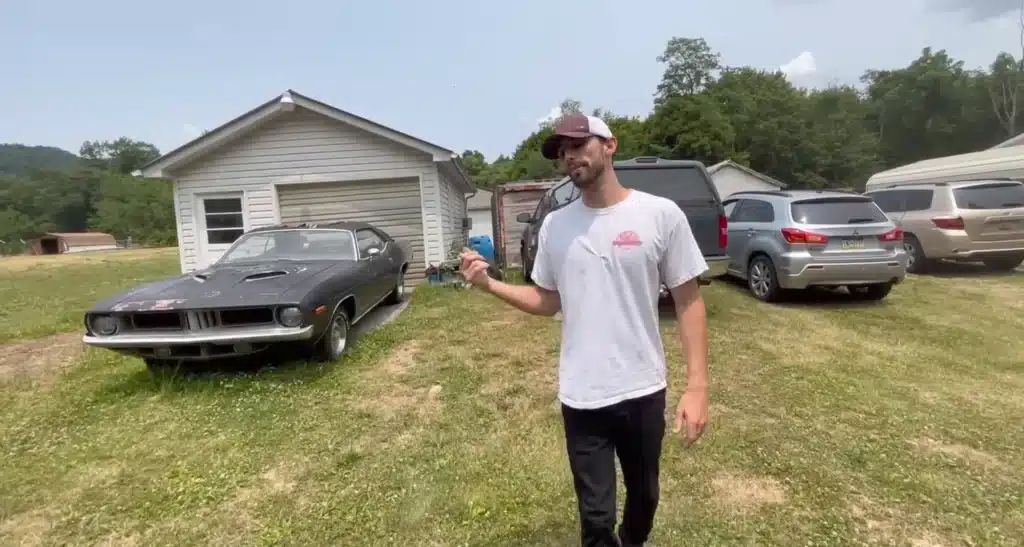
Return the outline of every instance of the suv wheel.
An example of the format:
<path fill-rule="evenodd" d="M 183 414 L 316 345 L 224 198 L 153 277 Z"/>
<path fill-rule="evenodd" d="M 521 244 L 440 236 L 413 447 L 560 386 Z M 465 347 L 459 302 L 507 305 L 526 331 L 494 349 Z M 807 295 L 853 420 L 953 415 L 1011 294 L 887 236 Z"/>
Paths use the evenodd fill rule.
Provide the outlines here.
<path fill-rule="evenodd" d="M 907 255 L 907 263 L 906 272 L 917 274 L 925 273 L 928 268 L 928 260 L 918 240 L 912 235 L 904 235 L 903 248 Z"/>
<path fill-rule="evenodd" d="M 1015 255 L 1011 256 L 992 257 L 983 259 L 983 263 L 990 269 L 998 271 L 1010 271 L 1020 266 L 1024 261 L 1024 255 Z"/>
<path fill-rule="evenodd" d="M 783 290 L 779 285 L 776 270 L 770 259 L 766 256 L 762 255 L 758 255 L 752 259 L 748 265 L 747 276 L 748 288 L 755 297 L 764 302 L 775 302 L 781 299 L 783 295 Z"/>

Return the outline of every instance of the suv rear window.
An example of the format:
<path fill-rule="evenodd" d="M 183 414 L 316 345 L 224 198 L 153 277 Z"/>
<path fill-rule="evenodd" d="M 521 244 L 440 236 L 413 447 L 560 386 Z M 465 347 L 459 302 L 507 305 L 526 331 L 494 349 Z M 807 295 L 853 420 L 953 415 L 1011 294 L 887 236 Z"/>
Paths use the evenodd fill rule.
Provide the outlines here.
<path fill-rule="evenodd" d="M 963 209 L 1002 209 L 1020 207 L 1024 207 L 1024 184 L 1013 182 L 1000 182 L 954 189 L 953 194 L 957 207 Z"/>
<path fill-rule="evenodd" d="M 623 186 L 676 201 L 689 200 L 696 200 L 705 201 L 713 199 L 709 181 L 705 178 L 702 171 L 694 167 L 674 167 L 630 168 L 616 169 L 617 178 Z"/>
<path fill-rule="evenodd" d="M 820 198 L 796 201 L 791 204 L 791 213 L 793 218 L 797 223 L 808 224 L 856 224 L 880 222 L 884 222 L 889 219 L 870 198 L 846 197 L 835 197 L 831 198 Z"/>

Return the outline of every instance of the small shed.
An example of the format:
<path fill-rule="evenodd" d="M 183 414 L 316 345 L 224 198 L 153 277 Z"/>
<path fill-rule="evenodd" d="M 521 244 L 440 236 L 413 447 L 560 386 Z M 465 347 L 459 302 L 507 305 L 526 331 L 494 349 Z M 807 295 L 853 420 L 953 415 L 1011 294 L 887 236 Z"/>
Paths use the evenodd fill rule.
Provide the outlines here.
<path fill-rule="evenodd" d="M 737 192 L 744 191 L 772 191 L 786 188 L 785 184 L 769 176 L 730 160 L 726 160 L 707 168 L 721 200 Z"/>
<path fill-rule="evenodd" d="M 516 217 L 521 213 L 534 213 L 541 197 L 564 178 L 508 182 L 494 188 L 491 204 L 493 223 L 494 242 L 497 261 L 505 267 L 520 267 L 522 236 L 527 225 L 517 221 Z"/>
<path fill-rule="evenodd" d="M 29 253 L 35 255 L 61 254 L 68 253 L 90 251 L 117 249 L 118 247 L 113 236 L 109 234 L 100 232 L 79 232 L 77 233 L 46 233 L 28 242 Z"/>
<path fill-rule="evenodd" d="M 489 236 L 494 241 L 492 206 L 492 192 L 483 189 L 479 189 L 476 194 L 467 199 L 467 214 L 471 221 L 471 227 L 469 233 L 469 237 L 482 236 Z"/>

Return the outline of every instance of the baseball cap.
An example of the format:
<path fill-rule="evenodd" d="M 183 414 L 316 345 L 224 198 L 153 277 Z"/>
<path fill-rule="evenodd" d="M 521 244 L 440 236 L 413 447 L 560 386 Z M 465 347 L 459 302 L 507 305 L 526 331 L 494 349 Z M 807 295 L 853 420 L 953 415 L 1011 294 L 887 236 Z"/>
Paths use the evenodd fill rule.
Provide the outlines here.
<path fill-rule="evenodd" d="M 565 138 L 585 138 L 594 136 L 604 139 L 609 139 L 613 137 L 611 131 L 605 122 L 598 117 L 581 114 L 573 114 L 558 121 L 554 130 L 554 134 L 546 139 L 542 144 L 541 151 L 543 156 L 548 159 L 557 159 L 560 142 Z"/>

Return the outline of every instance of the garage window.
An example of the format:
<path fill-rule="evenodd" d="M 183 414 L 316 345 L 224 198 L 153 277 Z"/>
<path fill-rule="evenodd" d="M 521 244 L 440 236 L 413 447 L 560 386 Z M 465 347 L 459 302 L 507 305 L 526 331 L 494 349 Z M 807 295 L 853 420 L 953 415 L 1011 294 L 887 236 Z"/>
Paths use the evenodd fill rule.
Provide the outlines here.
<path fill-rule="evenodd" d="M 208 244 L 231 244 L 244 233 L 244 225 L 242 203 L 241 198 L 208 198 L 203 200 L 204 216 Z"/>

